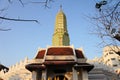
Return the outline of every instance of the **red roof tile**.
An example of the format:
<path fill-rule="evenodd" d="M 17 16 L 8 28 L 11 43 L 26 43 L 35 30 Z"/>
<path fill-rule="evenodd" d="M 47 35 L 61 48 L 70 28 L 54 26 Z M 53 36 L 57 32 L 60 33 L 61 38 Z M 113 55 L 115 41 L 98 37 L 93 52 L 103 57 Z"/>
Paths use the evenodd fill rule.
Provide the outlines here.
<path fill-rule="evenodd" d="M 75 51 L 77 59 L 78 58 L 85 58 L 81 50 L 76 49 Z"/>
<path fill-rule="evenodd" d="M 45 51 L 47 50 L 40 50 L 35 58 L 38 59 L 43 59 L 44 57 Z"/>
<path fill-rule="evenodd" d="M 73 65 L 77 62 L 73 61 L 45 61 L 44 64 L 47 65 Z"/>
<path fill-rule="evenodd" d="M 46 56 L 47 55 L 54 55 L 52 56 L 56 55 L 54 56 L 61 55 L 74 55 L 73 48 L 67 47 L 52 47 L 48 48 Z M 43 59 L 45 54 L 46 50 L 40 50 L 35 58 L 38 59 Z M 84 56 L 81 50 L 75 49 L 76 57 L 79 58 L 84 58 Z"/>
<path fill-rule="evenodd" d="M 47 55 L 73 55 L 73 49 L 69 47 L 50 47 L 52 48 L 48 48 Z"/>
<path fill-rule="evenodd" d="M 56 59 L 49 60 L 51 59 L 48 59 L 44 61 L 76 61 L 73 59 L 59 59 L 57 60 L 58 59 L 54 60 Z M 61 57 L 62 57 L 62 56 L 61 55 Z"/>

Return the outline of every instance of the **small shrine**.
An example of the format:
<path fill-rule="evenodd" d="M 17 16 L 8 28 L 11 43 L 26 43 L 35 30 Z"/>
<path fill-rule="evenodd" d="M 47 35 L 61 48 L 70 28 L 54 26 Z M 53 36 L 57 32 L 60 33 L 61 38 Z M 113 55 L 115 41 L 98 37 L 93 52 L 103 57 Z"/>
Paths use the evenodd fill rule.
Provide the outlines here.
<path fill-rule="evenodd" d="M 87 63 L 86 62 L 87 59 L 86 58 L 83 52 L 82 48 L 73 48 L 75 47 L 70 45 L 69 35 L 67 29 L 67 22 L 66 17 L 61 7 L 60 10 L 56 16 L 55 27 L 55 28 L 52 40 L 52 46 L 48 46 L 47 48 L 43 49 L 42 48 L 37 51 L 37 55 L 34 58 L 31 63 L 30 63 L 25 66 L 30 72 L 31 70 L 32 76 L 32 80 L 88 80 L 88 73 L 94 66 Z"/>

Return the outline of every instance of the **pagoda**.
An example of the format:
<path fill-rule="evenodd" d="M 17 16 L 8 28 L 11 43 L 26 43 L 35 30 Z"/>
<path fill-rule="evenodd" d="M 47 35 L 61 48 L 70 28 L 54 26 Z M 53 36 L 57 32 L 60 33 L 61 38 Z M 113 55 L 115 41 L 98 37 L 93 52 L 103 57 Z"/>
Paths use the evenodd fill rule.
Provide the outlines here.
<path fill-rule="evenodd" d="M 80 48 L 74 48 L 74 46 L 71 46 L 70 43 L 69 35 L 67 29 L 67 23 L 66 16 L 63 11 L 62 8 L 62 6 L 56 16 L 55 25 L 52 41 L 52 46 L 48 46 L 47 48 L 42 48 L 38 49 L 37 53 L 33 60 L 28 64 L 24 67 L 30 71 L 31 71 L 32 75 L 32 80 L 88 80 L 88 73 L 94 66 L 87 63 L 86 62 L 87 59 L 86 58 L 84 54 L 83 55 L 83 50 Z"/>

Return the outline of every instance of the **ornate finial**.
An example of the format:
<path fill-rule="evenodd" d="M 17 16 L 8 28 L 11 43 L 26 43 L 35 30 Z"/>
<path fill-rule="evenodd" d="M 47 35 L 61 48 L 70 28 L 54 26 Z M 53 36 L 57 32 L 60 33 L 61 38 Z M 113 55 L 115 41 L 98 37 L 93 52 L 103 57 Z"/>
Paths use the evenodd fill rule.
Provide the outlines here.
<path fill-rule="evenodd" d="M 62 9 L 62 5 L 60 5 L 60 9 Z"/>
<path fill-rule="evenodd" d="M 62 11 L 62 5 L 60 5 L 60 11 Z"/>

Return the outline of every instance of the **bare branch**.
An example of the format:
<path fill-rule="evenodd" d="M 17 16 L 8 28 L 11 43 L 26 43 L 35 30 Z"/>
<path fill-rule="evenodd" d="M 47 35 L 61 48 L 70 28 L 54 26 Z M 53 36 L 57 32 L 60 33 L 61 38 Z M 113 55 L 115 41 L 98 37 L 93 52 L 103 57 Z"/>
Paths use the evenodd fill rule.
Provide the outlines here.
<path fill-rule="evenodd" d="M 3 17 L 0 16 L 0 19 L 6 20 L 17 21 L 23 21 L 34 22 L 38 23 L 38 21 L 36 20 L 30 20 L 20 19 L 16 19 Z"/>
<path fill-rule="evenodd" d="M 116 34 L 113 38 L 114 38 L 119 41 L 120 41 L 120 34 Z"/>
<path fill-rule="evenodd" d="M 38 20 L 33 20 L 35 19 L 31 20 L 33 19 L 24 19 L 14 18 L 2 16 L 3 15 L 5 14 L 3 12 L 7 9 L 3 7 L 3 9 L 0 9 L 0 23 L 1 23 L 5 20 L 12 21 L 16 21 L 29 22 L 34 22 L 39 23 Z M 48 4 L 54 0 L 42 0 L 38 2 L 36 0 L 36 2 L 33 0 L 31 1 L 33 2 L 27 2 L 30 3 L 42 4 L 46 7 L 44 8 L 51 8 L 47 5 L 50 5 Z M 21 3 L 20 4 L 24 7 L 24 5 L 27 3 L 24 3 L 24 0 L 16 0 Z M 6 29 L 0 28 L 0 31 L 7 31 L 12 29 Z M 15 1 L 13 0 L 7 0 L 9 4 L 13 4 L 11 3 Z M 5 6 L 6 6 L 6 5 L 5 4 Z"/>
<path fill-rule="evenodd" d="M 46 8 L 51 8 L 47 5 L 51 2 L 53 2 L 53 0 L 47 0 L 43 1 L 37 1 L 39 2 L 32 1 L 27 3 L 39 4 L 43 4 L 45 7 Z"/>
<path fill-rule="evenodd" d="M 13 1 L 9 0 L 7 1 L 10 3 Z"/>
<path fill-rule="evenodd" d="M 114 13 L 118 8 L 119 6 L 120 8 L 120 1 L 119 1 L 114 5 L 116 6 L 112 6 L 110 9 L 109 7 L 109 13 L 108 11 L 105 15 L 105 11 L 107 11 L 108 9 L 100 9 L 100 12 L 98 12 L 103 14 L 104 12 L 104 17 L 107 17 L 114 14 Z M 103 17 L 101 16 L 99 17 L 93 17 L 96 19 Z"/>
<path fill-rule="evenodd" d="M 19 0 L 19 1 L 22 5 L 24 8 L 24 3 L 21 1 L 23 0 Z"/>
<path fill-rule="evenodd" d="M 112 38 L 114 38 L 119 41 L 120 41 L 119 37 L 120 39 L 120 33 L 117 32 L 119 32 L 118 27 L 120 24 L 120 19 L 119 21 L 120 16 L 120 12 L 119 11 L 115 11 L 119 3 L 118 3 L 115 8 L 113 12 L 112 10 L 112 13 L 110 13 L 111 9 L 104 10 L 104 13 L 102 10 L 99 15 L 101 17 L 93 18 L 94 20 L 99 22 L 99 27 L 97 24 L 96 26 L 100 28 L 103 28 L 102 32 L 103 30 L 102 34 L 106 33 L 107 34 Z M 106 17 L 107 12 L 108 14 Z"/>
<path fill-rule="evenodd" d="M 6 29 L 0 28 L 0 31 L 8 31 L 12 29 Z"/>

